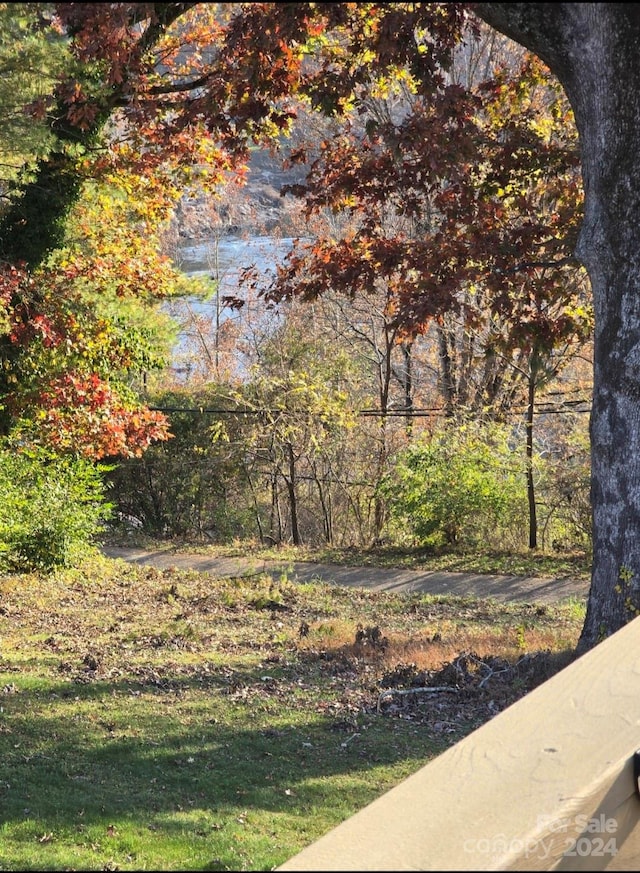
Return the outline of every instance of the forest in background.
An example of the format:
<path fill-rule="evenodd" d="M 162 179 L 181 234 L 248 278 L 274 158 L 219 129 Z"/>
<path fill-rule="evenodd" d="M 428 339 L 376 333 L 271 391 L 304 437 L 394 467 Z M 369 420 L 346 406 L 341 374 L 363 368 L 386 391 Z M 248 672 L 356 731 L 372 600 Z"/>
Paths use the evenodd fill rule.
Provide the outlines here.
<path fill-rule="evenodd" d="M 384 543 L 452 548 L 588 548 L 590 539 L 588 421 L 592 318 L 587 276 L 569 255 L 583 204 L 575 127 L 563 93 L 538 60 L 471 18 L 442 80 L 428 86 L 403 58 L 346 95 L 326 91 L 297 95 L 295 108 L 251 115 L 215 140 L 192 120 L 168 141 L 157 118 L 119 116 L 104 97 L 106 123 L 97 111 L 100 74 L 113 92 L 124 80 L 113 44 L 110 75 L 97 66 L 81 85 L 77 65 L 97 50 L 79 23 L 84 4 L 4 4 L 0 9 L 5 91 L 0 96 L 5 199 L 3 301 L 2 430 L 6 444 L 0 475 L 6 497 L 0 528 L 5 565 L 46 567 L 73 559 L 74 550 L 109 522 L 156 536 L 222 542 L 245 537 L 271 543 L 361 545 Z M 215 46 L 236 4 L 203 4 L 179 18 L 173 4 L 159 4 L 173 15 L 153 45 L 158 79 L 146 83 L 159 94 L 167 69 L 181 83 L 207 65 L 196 45 Z M 82 170 L 54 242 L 46 247 L 38 230 L 20 239 L 20 259 L 10 257 L 17 210 L 28 208 L 23 188 L 58 153 Z M 247 268 L 234 294 L 221 297 L 215 244 L 241 234 L 301 239 L 271 283 Z M 180 271 L 179 243 L 186 238 L 211 245 L 211 278 L 190 278 Z M 167 301 L 209 300 L 212 318 L 192 310 L 180 325 L 167 316 Z M 303 60 L 312 72 L 325 51 L 341 54 L 340 30 L 335 44 L 318 33 Z M 171 356 L 178 333 L 187 339 L 178 371 Z M 351 22 L 352 36 L 367 28 L 364 11 Z M 424 29 L 423 55 L 432 50 Z"/>
<path fill-rule="evenodd" d="M 416 97 L 401 79 L 383 94 L 368 95 L 358 108 L 358 120 L 329 121 L 303 111 L 278 150 L 253 150 L 243 188 L 222 184 L 212 195 L 190 190 L 181 200 L 163 238 L 163 250 L 179 268 L 183 243 L 205 245 L 208 270 L 207 306 L 180 306 L 181 352 L 144 395 L 152 407 L 168 414 L 174 440 L 151 447 L 144 456 L 121 463 L 109 478 L 123 531 L 208 543 L 247 539 L 269 544 L 357 546 L 388 545 L 457 548 L 588 550 L 590 542 L 588 411 L 591 386 L 591 318 L 588 282 L 578 265 L 540 265 L 531 279 L 537 312 L 526 297 L 505 317 L 496 317 L 481 286 L 461 281 L 444 313 L 408 330 L 397 314 L 395 276 L 374 276 L 364 293 L 353 296 L 339 275 L 327 278 L 320 291 L 300 301 L 315 246 L 327 246 L 321 257 L 340 259 L 330 245 L 353 238 L 365 224 L 370 170 L 364 171 L 347 208 L 327 203 L 308 210 L 332 169 L 333 156 L 314 168 L 317 178 L 303 193 L 306 167 L 286 159 L 298 149 L 315 154 L 350 136 L 357 160 L 368 125 L 381 119 L 395 123 L 411 115 Z M 481 95 L 489 73 L 514 76 L 497 102 L 513 101 L 510 112 L 528 111 L 555 148 L 554 161 L 576 142 L 571 115 L 548 83 L 531 75 L 524 50 L 487 29 L 457 54 L 450 78 L 465 89 Z M 219 251 L 226 239 L 266 240 L 299 239 L 291 257 L 301 261 L 280 281 L 290 283 L 288 297 L 269 298 L 271 276 L 265 277 L 248 257 L 233 264 L 237 301 L 229 301 L 229 284 Z M 566 179 L 539 181 L 541 168 L 517 166 L 518 182 L 548 219 L 570 199 L 578 218 L 581 204 L 574 161 L 564 156 Z M 401 189 L 379 217 L 382 239 L 423 240 L 435 204 L 425 197 L 416 216 L 406 216 Z M 425 276 L 434 270 L 433 253 L 418 267 Z M 521 222 L 514 196 L 507 221 Z M 486 113 L 497 113 L 500 108 L 487 102 Z M 503 123 L 496 114 L 487 124 Z"/>

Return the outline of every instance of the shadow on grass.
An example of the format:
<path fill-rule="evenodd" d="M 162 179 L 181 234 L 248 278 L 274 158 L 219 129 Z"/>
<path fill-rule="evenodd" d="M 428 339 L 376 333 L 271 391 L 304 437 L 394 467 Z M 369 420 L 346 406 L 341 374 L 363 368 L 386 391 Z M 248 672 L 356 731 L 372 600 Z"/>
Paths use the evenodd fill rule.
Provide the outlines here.
<path fill-rule="evenodd" d="M 3 823 L 35 819 L 43 830 L 76 825 L 80 816 L 84 825 L 116 816 L 135 817 L 150 821 L 164 814 L 205 808 L 214 816 L 242 807 L 275 813 L 310 810 L 330 801 L 337 790 L 321 783 L 324 778 L 362 773 L 362 782 L 351 786 L 350 805 L 361 806 L 372 798 L 365 774 L 373 767 L 415 762 L 415 770 L 426 757 L 439 751 L 425 733 L 421 739 L 410 726 L 389 719 L 360 717 L 360 725 L 319 714 L 315 717 L 291 709 L 290 702 L 275 693 L 277 682 L 261 689 L 255 671 L 240 675 L 235 670 L 233 689 L 213 677 L 209 683 L 193 678 L 171 680 L 162 688 L 131 681 L 51 684 L 33 691 L 19 688 L 3 696 L 0 729 L 0 805 Z M 244 687 L 253 689 L 247 699 L 228 697 Z"/>

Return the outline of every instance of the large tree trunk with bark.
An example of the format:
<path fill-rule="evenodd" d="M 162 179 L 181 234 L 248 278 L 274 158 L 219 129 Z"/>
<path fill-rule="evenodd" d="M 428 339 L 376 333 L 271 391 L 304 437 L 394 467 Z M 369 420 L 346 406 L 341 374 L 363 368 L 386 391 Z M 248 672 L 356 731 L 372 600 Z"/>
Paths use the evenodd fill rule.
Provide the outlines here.
<path fill-rule="evenodd" d="M 572 105 L 580 137 L 585 198 L 585 217 L 576 254 L 589 272 L 594 300 L 595 334 L 594 393 L 591 421 L 592 497 L 594 536 L 592 580 L 585 623 L 578 648 L 583 652 L 620 628 L 640 612 L 640 27 L 640 7 L 636 4 L 606 3 L 476 4 L 473 9 L 488 23 L 536 53 L 559 78 Z"/>

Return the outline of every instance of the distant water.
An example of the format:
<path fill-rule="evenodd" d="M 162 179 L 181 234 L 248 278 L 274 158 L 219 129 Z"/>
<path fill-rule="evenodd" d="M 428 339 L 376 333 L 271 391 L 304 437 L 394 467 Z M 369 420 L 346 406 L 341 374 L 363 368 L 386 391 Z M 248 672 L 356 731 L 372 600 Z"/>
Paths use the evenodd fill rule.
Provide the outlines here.
<path fill-rule="evenodd" d="M 278 238 L 262 236 L 244 237 L 226 237 L 216 242 L 186 241 L 180 245 L 178 255 L 174 261 L 177 267 L 188 276 L 210 277 L 218 283 L 218 296 L 242 294 L 240 279 L 242 272 L 248 268 L 254 268 L 263 279 L 265 287 L 275 276 L 277 265 L 283 262 L 293 245 L 294 238 Z M 178 341 L 173 350 L 174 358 L 177 363 L 188 347 L 192 315 L 207 318 L 213 326 L 219 317 L 220 322 L 238 315 L 232 310 L 223 306 L 216 312 L 218 305 L 215 294 L 207 300 L 190 297 L 168 301 L 164 307 L 183 327 L 178 336 Z"/>
<path fill-rule="evenodd" d="M 293 238 L 278 238 L 262 236 L 255 236 L 247 238 L 227 237 L 216 242 L 189 242 L 181 245 L 176 262 L 181 271 L 188 275 L 208 275 L 220 282 L 220 292 L 224 294 L 233 293 L 238 290 L 239 276 L 245 268 L 253 267 L 268 280 L 275 276 L 276 266 L 282 262 L 291 249 L 294 242 Z"/>

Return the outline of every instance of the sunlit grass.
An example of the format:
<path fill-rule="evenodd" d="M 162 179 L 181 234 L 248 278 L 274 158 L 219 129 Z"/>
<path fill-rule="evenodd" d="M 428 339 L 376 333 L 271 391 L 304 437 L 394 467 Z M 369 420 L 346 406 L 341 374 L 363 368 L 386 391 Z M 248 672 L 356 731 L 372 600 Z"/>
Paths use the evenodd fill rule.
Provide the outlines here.
<path fill-rule="evenodd" d="M 518 658 L 527 652 L 548 651 L 569 657 L 584 619 L 584 607 L 570 601 L 557 605 L 501 604 L 469 598 L 370 592 L 259 576 L 221 580 L 191 571 L 139 567 L 98 557 L 79 569 L 51 577 L 13 576 L 0 577 L 0 870 L 270 870 L 397 783 L 490 716 L 471 705 L 438 726 L 430 720 L 381 714 L 375 705 L 382 679 L 395 671 L 437 670 L 462 652 Z"/>

